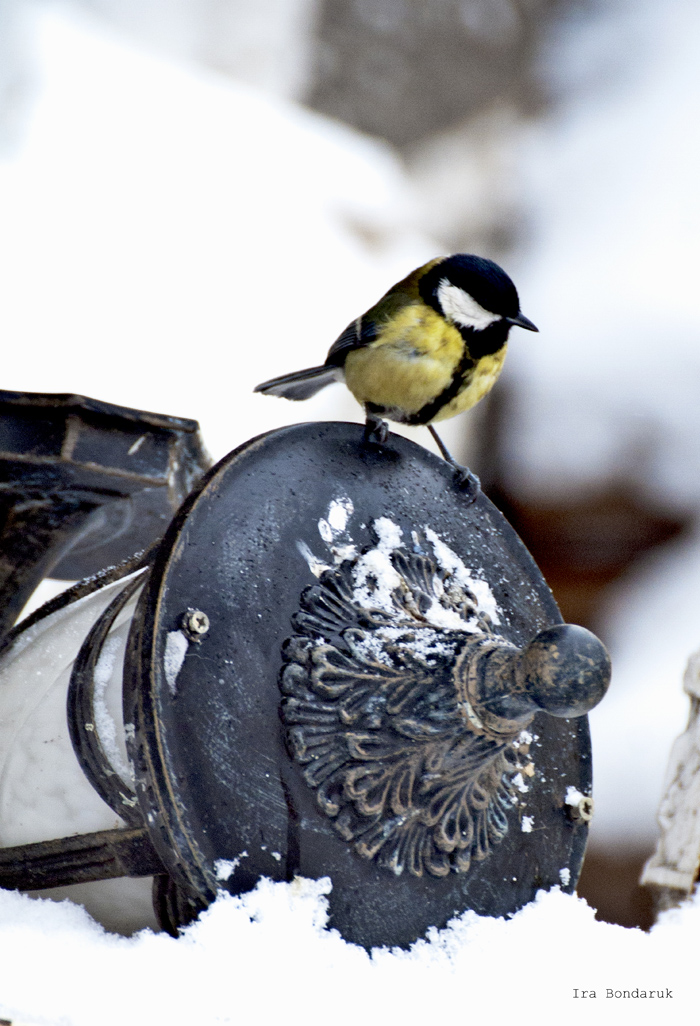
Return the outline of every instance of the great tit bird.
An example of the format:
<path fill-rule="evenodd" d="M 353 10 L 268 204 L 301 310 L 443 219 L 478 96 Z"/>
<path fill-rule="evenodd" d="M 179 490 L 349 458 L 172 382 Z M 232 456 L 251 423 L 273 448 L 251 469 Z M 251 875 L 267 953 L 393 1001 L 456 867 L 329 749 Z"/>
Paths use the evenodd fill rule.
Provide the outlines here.
<path fill-rule="evenodd" d="M 510 328 L 516 326 L 537 332 L 535 325 L 520 312 L 517 290 L 508 275 L 493 261 L 465 253 L 429 261 L 392 287 L 372 308 L 352 322 L 331 346 L 324 364 L 271 379 L 256 386 L 255 391 L 296 401 L 308 399 L 334 381 L 342 380 L 366 412 L 365 439 L 386 442 L 388 427 L 382 418 L 409 425 L 427 425 L 445 459 L 455 468 L 457 482 L 476 497 L 478 478 L 456 463 L 433 428 L 432 422 L 447 419 L 473 407 L 492 388 L 503 367 Z"/>

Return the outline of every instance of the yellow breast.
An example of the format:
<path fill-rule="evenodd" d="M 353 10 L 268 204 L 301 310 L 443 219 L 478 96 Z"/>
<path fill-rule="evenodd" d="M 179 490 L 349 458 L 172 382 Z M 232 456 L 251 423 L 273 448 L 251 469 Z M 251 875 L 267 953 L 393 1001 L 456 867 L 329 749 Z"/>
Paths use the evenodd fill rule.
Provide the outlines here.
<path fill-rule="evenodd" d="M 447 419 L 471 408 L 479 402 L 492 388 L 501 372 L 506 355 L 507 345 L 504 345 L 498 352 L 480 359 L 461 392 L 450 403 L 443 407 L 433 419 L 437 421 Z"/>
<path fill-rule="evenodd" d="M 463 353 L 464 343 L 458 330 L 429 308 L 422 304 L 411 304 L 399 311 L 380 330 L 377 338 L 370 345 L 349 353 L 344 366 L 346 385 L 361 404 L 370 403 L 389 410 L 401 411 L 409 415 L 417 412 L 449 386 Z"/>

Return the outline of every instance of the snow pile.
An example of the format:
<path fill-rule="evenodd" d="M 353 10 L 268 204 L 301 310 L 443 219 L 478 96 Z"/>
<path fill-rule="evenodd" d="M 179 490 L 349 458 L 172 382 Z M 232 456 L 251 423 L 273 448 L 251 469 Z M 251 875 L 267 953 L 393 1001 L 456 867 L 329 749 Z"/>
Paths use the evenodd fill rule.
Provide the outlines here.
<path fill-rule="evenodd" d="M 379 517 L 371 524 L 378 542 L 360 557 L 348 525 L 354 513 L 354 503 L 349 496 L 341 496 L 331 501 L 327 516 L 318 522 L 319 535 L 326 545 L 336 565 L 346 560 L 357 560 L 354 574 L 356 587 L 354 599 L 357 603 L 367 608 L 381 608 L 389 612 L 393 611 L 392 593 L 400 579 L 391 562 L 391 553 L 403 545 L 403 530 L 388 517 Z M 462 560 L 429 525 L 424 525 L 424 533 L 431 546 L 437 564 L 445 574 L 445 580 L 471 593 L 476 603 L 476 613 L 488 617 L 493 624 L 500 624 L 500 612 L 488 582 L 467 569 Z M 433 585 L 436 599 L 433 608 L 424 613 L 427 620 L 437 626 L 474 630 L 474 623 L 458 618 L 449 623 L 443 621 L 443 611 L 437 608 L 437 601 L 443 596 L 444 588 L 442 580 L 434 576 Z M 315 575 L 320 576 L 329 566 L 310 552 L 305 544 L 300 542 L 298 547 Z M 421 548 L 417 533 L 412 532 L 412 543 L 416 552 Z M 371 595 L 366 582 L 371 576 L 373 582 Z"/>
<path fill-rule="evenodd" d="M 324 928 L 329 881 L 297 880 L 288 885 L 262 880 L 254 892 L 239 898 L 224 895 L 178 939 L 145 931 L 128 940 L 107 934 L 74 905 L 34 901 L 11 892 L 0 892 L 0 1016 L 39 1026 L 136 1026 L 241 1023 L 338 1024 L 398 1022 L 462 1021 L 499 1010 L 525 1026 L 560 1021 L 588 1023 L 592 1014 L 623 1023 L 696 1022 L 695 952 L 700 941 L 700 901 L 666 915 L 650 935 L 597 922 L 586 902 L 555 890 L 544 893 L 509 921 L 464 913 L 444 930 L 434 931 L 407 951 L 382 949 L 369 953 Z M 665 998 L 606 998 L 606 990 L 661 990 Z M 596 990 L 596 1003 L 581 998 L 582 990 Z"/>
<path fill-rule="evenodd" d="M 359 554 L 349 526 L 354 510 L 354 503 L 349 496 L 341 496 L 331 501 L 327 515 L 318 522 L 319 533 L 336 565 L 346 561 L 353 562 L 353 602 L 364 609 L 379 609 L 392 616 L 403 616 L 396 604 L 396 591 L 403 581 L 392 560 L 392 554 L 406 544 L 403 530 L 388 517 L 379 517 L 371 523 L 377 543 Z M 501 622 L 500 611 L 488 582 L 467 568 L 461 559 L 429 525 L 423 527 L 425 537 L 432 548 L 436 566 L 441 572 L 433 575 L 431 605 L 420 614 L 431 627 L 459 630 L 473 633 L 482 630 L 482 618 L 497 626 Z M 313 574 L 318 577 L 331 567 L 310 550 L 301 539 L 296 545 Z M 423 551 L 418 532 L 412 532 L 411 544 L 414 551 Z M 473 607 L 467 620 L 462 614 L 467 605 Z M 376 633 L 384 635 L 380 628 Z"/>

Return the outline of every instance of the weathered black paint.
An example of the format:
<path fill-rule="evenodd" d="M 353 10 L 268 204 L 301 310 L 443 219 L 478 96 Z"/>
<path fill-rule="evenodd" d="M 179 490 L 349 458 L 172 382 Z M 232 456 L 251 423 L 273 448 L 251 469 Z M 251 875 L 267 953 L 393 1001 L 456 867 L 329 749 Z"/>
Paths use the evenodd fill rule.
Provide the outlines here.
<path fill-rule="evenodd" d="M 0 391 L 0 637 L 11 627 L 34 588 L 46 575 L 69 580 L 85 577 L 123 560 L 161 538 L 176 509 L 211 463 L 201 443 L 197 422 L 121 407 L 80 396 Z"/>
<path fill-rule="evenodd" d="M 224 459 L 183 506 L 163 541 L 135 618 L 125 676 L 125 721 L 137 724 L 132 753 L 138 768 L 138 792 L 155 847 L 173 878 L 206 903 L 224 886 L 237 893 L 253 888 L 261 875 L 282 881 L 297 875 L 333 878 L 329 922 L 348 939 L 365 945 L 406 944 L 466 908 L 488 915 L 508 915 L 532 899 L 538 889 L 561 884 L 560 869 L 569 870 L 568 891 L 575 887 L 583 856 L 588 827 L 565 812 L 564 795 L 570 785 L 587 795 L 592 785 L 587 717 L 564 721 L 539 713 L 529 730 L 538 737 L 531 749 L 536 769 L 526 808 L 536 828 L 524 834 L 515 808 L 503 844 L 465 874 L 441 878 L 395 877 L 355 853 L 333 830 L 286 750 L 279 716 L 281 649 L 303 590 L 315 581 L 297 546 L 302 541 L 321 558 L 328 556 L 317 530 L 333 499 L 349 495 L 355 507 L 351 531 L 358 546 L 372 544 L 371 521 L 386 515 L 409 533 L 427 526 L 436 531 L 470 568 L 482 571 L 506 617 L 498 633 L 522 647 L 544 628 L 562 621 L 554 600 L 531 557 L 500 513 L 482 494 L 470 505 L 454 485 L 452 468 L 422 448 L 393 434 L 384 447 L 363 443 L 360 425 L 323 423 L 292 426 L 254 439 Z M 179 631 L 186 610 L 201 610 L 210 618 L 210 631 L 188 649 L 172 692 L 164 672 L 164 656 L 168 633 Z M 238 864 L 227 881 L 216 878 L 218 859 Z"/>

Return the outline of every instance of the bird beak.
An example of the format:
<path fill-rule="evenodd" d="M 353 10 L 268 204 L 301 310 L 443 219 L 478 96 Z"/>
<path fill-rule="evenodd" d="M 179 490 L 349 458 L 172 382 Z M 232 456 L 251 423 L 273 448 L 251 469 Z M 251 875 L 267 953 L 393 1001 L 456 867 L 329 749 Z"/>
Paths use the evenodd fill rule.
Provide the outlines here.
<path fill-rule="evenodd" d="M 531 331 L 538 332 L 539 329 L 535 326 L 533 322 L 520 313 L 516 316 L 503 318 L 506 322 L 514 326 L 518 326 Z"/>

